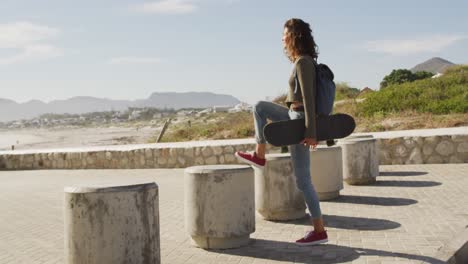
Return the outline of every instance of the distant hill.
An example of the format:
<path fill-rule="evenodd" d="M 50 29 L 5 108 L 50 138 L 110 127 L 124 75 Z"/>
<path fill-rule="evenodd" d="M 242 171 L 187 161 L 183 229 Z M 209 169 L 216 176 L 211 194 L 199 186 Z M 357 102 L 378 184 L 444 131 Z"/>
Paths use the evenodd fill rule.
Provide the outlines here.
<path fill-rule="evenodd" d="M 151 94 L 149 98 L 144 100 L 137 100 L 134 102 L 134 106 L 141 107 L 148 107 L 169 108 L 179 109 L 182 108 L 200 108 L 216 106 L 234 106 L 240 103 L 238 99 L 230 95 L 218 94 L 211 93 L 205 92 L 199 92 L 177 93 L 173 92 L 159 93 L 155 93 Z"/>
<path fill-rule="evenodd" d="M 14 100 L 0 98 L 0 106 L 3 105 L 15 104 L 17 102 L 13 101 Z"/>
<path fill-rule="evenodd" d="M 434 74 L 438 73 L 442 73 L 445 69 L 456 64 L 438 57 L 434 57 L 422 63 L 421 63 L 410 69 L 413 73 L 420 71 L 425 71 L 430 72 Z"/>
<path fill-rule="evenodd" d="M 76 114 L 103 111 L 109 111 L 113 110 L 118 111 L 125 110 L 129 107 L 140 107 L 169 108 L 177 109 L 184 108 L 201 108 L 217 106 L 234 106 L 241 102 L 238 99 L 230 95 L 218 94 L 207 92 L 192 92 L 182 93 L 169 92 L 165 93 L 152 93 L 149 98 L 131 101 L 132 100 L 116 100 L 84 96 L 73 97 L 65 100 L 55 100 L 47 103 L 37 100 L 33 100 L 23 103 L 18 103 L 12 100 L 0 98 L 0 122 L 23 119 L 30 119 L 46 113 L 65 114 L 63 113 Z"/>

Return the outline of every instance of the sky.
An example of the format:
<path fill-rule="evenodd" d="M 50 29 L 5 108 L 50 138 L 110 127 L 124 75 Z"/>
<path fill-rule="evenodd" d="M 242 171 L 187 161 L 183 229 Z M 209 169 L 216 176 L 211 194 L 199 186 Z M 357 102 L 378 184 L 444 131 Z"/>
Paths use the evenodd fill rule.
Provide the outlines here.
<path fill-rule="evenodd" d="M 83 96 L 130 100 L 147 98 L 152 92 L 181 92 L 196 91 L 229 94 L 249 103 L 273 98 L 286 92 L 292 65 L 285 57 L 281 40 L 284 22 L 290 18 L 301 18 L 310 24 L 319 49 L 319 62 L 329 65 L 335 74 L 335 82 L 347 82 L 351 87 L 377 89 L 382 78 L 393 69 L 408 68 L 436 56 L 457 63 L 468 63 L 468 1 L 397 0 L 387 1 L 363 0 L 308 1 L 250 0 L 165 0 L 158 1 L 142 0 L 0 0 L 0 97 L 22 102 L 36 99 L 48 102 L 52 100 Z"/>

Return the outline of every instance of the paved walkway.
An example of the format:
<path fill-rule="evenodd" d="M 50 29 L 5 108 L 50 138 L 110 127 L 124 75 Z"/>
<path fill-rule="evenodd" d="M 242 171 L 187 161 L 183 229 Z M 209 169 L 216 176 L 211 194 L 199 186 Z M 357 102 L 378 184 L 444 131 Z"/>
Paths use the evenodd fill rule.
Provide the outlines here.
<path fill-rule="evenodd" d="M 126 184 L 156 181 L 160 187 L 161 240 L 162 263 L 348 263 L 442 263 L 435 257 L 438 248 L 468 225 L 468 164 L 426 165 L 381 166 L 377 184 L 370 186 L 346 186 L 339 199 L 322 203 L 322 208 L 329 231 L 330 242 L 325 245 L 302 248 L 290 243 L 301 236 L 309 229 L 306 219 L 290 222 L 268 222 L 257 218 L 257 227 L 250 246 L 234 250 L 208 251 L 191 247 L 184 229 L 183 212 L 183 169 L 134 170 L 15 171 L 0 173 L 0 263 L 63 263 L 63 186 L 78 186 L 100 184 Z"/>

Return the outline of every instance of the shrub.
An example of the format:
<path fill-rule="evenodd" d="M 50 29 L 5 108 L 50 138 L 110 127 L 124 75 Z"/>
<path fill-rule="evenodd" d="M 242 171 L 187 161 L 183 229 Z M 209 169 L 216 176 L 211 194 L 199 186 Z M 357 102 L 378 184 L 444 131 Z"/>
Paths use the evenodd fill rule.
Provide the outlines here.
<path fill-rule="evenodd" d="M 400 84 L 408 82 L 413 82 L 413 81 L 425 79 L 433 76 L 433 74 L 429 72 L 423 71 L 413 73 L 409 70 L 405 69 L 395 69 L 388 75 L 384 77 L 382 82 L 380 84 L 380 88 L 382 89 L 395 84 Z"/>
<path fill-rule="evenodd" d="M 434 79 L 430 78 L 407 83 L 397 84 L 390 85 L 386 88 L 374 93 L 370 94 L 365 101 L 359 104 L 357 113 L 366 116 L 373 116 L 375 113 L 380 112 L 385 114 L 411 110 L 422 113 L 444 114 L 455 113 L 464 113 L 468 112 L 468 75 L 467 66 L 463 66 L 448 70 L 443 76 Z"/>

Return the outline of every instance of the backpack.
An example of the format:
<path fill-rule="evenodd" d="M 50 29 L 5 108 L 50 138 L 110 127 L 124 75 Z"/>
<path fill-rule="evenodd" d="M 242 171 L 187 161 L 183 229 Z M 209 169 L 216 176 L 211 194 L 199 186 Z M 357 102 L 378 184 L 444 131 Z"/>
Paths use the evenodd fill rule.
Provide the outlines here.
<path fill-rule="evenodd" d="M 316 96 L 316 115 L 329 115 L 332 113 L 335 96 L 336 88 L 334 81 L 334 74 L 327 65 L 323 64 L 318 64 L 314 61 L 315 66 L 316 70 L 316 89 L 317 87 Z M 297 77 L 297 73 L 295 73 L 296 83 L 298 83 Z"/>
<path fill-rule="evenodd" d="M 334 82 L 334 74 L 327 65 L 323 64 L 316 64 L 316 80 L 317 86 L 316 97 L 316 115 L 329 115 L 332 113 L 334 102 L 336 90 L 336 86 Z"/>

